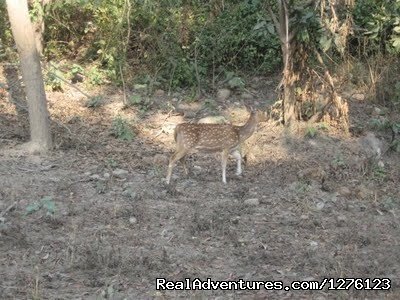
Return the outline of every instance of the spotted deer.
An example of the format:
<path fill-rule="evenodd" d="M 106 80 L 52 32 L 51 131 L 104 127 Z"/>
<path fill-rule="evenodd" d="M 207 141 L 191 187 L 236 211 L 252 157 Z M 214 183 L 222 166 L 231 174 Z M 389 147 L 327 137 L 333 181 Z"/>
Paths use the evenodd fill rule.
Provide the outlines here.
<path fill-rule="evenodd" d="M 226 167 L 229 154 L 232 154 L 237 161 L 237 165 L 236 176 L 242 173 L 240 145 L 252 135 L 256 129 L 258 123 L 263 122 L 267 120 L 266 113 L 256 110 L 251 109 L 249 118 L 245 124 L 241 126 L 237 126 L 228 124 L 199 124 L 185 123 L 177 125 L 174 132 L 174 137 L 176 144 L 176 150 L 169 160 L 168 170 L 166 180 L 168 185 L 170 182 L 173 168 L 176 162 L 180 160 L 185 160 L 185 156 L 191 152 L 215 153 L 220 152 L 222 164 L 222 181 L 226 184 Z M 184 163 L 185 174 L 188 173 L 185 161 Z"/>

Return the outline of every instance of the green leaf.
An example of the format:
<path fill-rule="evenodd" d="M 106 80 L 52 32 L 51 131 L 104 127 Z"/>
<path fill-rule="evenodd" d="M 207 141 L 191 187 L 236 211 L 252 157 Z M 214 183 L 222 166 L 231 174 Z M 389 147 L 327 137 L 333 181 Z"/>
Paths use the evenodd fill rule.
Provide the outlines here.
<path fill-rule="evenodd" d="M 266 25 L 266 21 L 262 21 L 258 23 L 253 27 L 253 30 L 258 30 L 262 28 Z"/>
<path fill-rule="evenodd" d="M 312 11 L 308 11 L 302 18 L 303 21 L 306 21 L 312 17 L 313 17 L 314 13 Z"/>
<path fill-rule="evenodd" d="M 42 206 L 41 203 L 37 202 L 34 202 L 30 204 L 26 207 L 26 212 L 25 214 L 27 215 L 35 212 L 39 210 L 41 207 Z"/>
<path fill-rule="evenodd" d="M 43 208 L 45 208 L 47 212 L 47 214 L 54 214 L 55 212 L 55 203 L 52 199 L 52 198 L 47 196 L 47 197 L 42 198 L 41 201 Z"/>
<path fill-rule="evenodd" d="M 133 140 L 134 136 L 133 132 L 128 130 L 123 132 L 122 132 L 119 138 L 122 140 L 124 140 L 130 142 Z"/>
<path fill-rule="evenodd" d="M 325 52 L 329 50 L 332 44 L 332 38 L 329 38 L 325 35 L 323 35 L 320 40 L 319 42 L 321 47 L 323 51 L 324 52 Z"/>
<path fill-rule="evenodd" d="M 231 71 L 227 71 L 225 74 L 227 80 L 231 80 L 233 77 L 234 79 L 235 73 Z"/>
<path fill-rule="evenodd" d="M 267 25 L 267 29 L 270 34 L 275 34 L 275 26 L 273 24 L 269 23 Z"/>
<path fill-rule="evenodd" d="M 306 137 L 313 138 L 317 135 L 318 129 L 314 127 L 307 127 L 305 135 Z"/>
<path fill-rule="evenodd" d="M 130 98 L 130 103 L 133 105 L 137 105 L 141 103 L 142 102 L 142 98 L 141 95 L 135 95 L 137 94 L 133 95 Z"/>
<path fill-rule="evenodd" d="M 394 32 L 399 33 L 400 33 L 400 26 L 395 26 L 393 29 Z"/>
<path fill-rule="evenodd" d="M 242 88 L 246 85 L 245 84 L 241 78 L 239 77 L 235 77 L 233 78 L 228 81 L 228 86 L 229 84 L 230 88 Z"/>
<path fill-rule="evenodd" d="M 397 51 L 400 51 L 400 37 L 396 37 L 398 38 L 394 38 L 393 37 L 392 42 L 393 40 L 392 45 Z"/>

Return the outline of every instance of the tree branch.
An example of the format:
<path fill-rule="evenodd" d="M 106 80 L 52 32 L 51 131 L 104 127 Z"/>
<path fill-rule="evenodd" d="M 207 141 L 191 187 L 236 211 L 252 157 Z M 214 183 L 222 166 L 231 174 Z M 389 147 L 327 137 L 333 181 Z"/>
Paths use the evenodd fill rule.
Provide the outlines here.
<path fill-rule="evenodd" d="M 271 17 L 272 20 L 275 26 L 279 36 L 280 39 L 282 35 L 281 34 L 281 29 L 280 24 L 275 13 L 274 13 L 269 5 L 268 4 L 267 8 Z"/>

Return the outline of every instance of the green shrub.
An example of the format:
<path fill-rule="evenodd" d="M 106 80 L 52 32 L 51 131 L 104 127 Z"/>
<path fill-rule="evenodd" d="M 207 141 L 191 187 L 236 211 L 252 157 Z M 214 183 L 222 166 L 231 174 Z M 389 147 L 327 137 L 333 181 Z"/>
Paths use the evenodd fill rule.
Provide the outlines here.
<path fill-rule="evenodd" d="M 318 129 L 314 127 L 310 126 L 309 126 L 306 128 L 305 137 L 312 138 L 316 137 L 317 133 L 318 133 Z"/>
<path fill-rule="evenodd" d="M 86 107 L 91 108 L 95 108 L 99 107 L 103 104 L 103 100 L 104 100 L 103 96 L 96 96 L 89 98 L 87 102 L 85 104 Z"/>
<path fill-rule="evenodd" d="M 63 82 L 61 78 L 63 78 L 63 74 L 60 70 L 57 65 L 51 65 L 44 77 L 45 85 L 49 87 L 54 91 L 62 91 L 63 89 Z"/>
<path fill-rule="evenodd" d="M 54 214 L 56 210 L 56 206 L 54 201 L 51 197 L 47 196 L 37 201 L 31 203 L 26 207 L 26 211 L 25 213 L 26 215 L 35 213 L 36 212 L 40 210 L 44 210 L 46 213 L 46 215 L 54 215 Z"/>
<path fill-rule="evenodd" d="M 364 43 L 362 50 L 368 55 L 380 52 L 386 52 L 396 54 L 400 54 L 400 2 L 396 0 L 358 0 L 353 11 L 353 16 L 355 23 L 356 33 L 355 38 L 358 39 L 359 43 Z"/>
<path fill-rule="evenodd" d="M 129 82 L 142 74 L 150 76 L 153 81 L 174 89 L 180 87 L 206 86 L 210 82 L 206 79 L 211 75 L 218 80 L 223 80 L 219 76 L 228 71 L 239 71 L 256 73 L 273 72 L 281 62 L 279 43 L 270 20 L 266 19 L 261 2 L 255 0 L 226 2 L 223 8 L 215 9 L 214 5 L 209 5 L 193 0 L 183 2 L 177 1 L 122 1 L 118 0 L 96 1 L 71 0 L 67 1 L 53 1 L 46 5 L 45 13 L 46 35 L 46 53 L 49 58 L 69 57 L 87 62 L 95 62 L 99 69 L 92 69 L 87 75 L 91 84 L 100 85 L 108 78 L 120 84 L 121 65 Z"/>
<path fill-rule="evenodd" d="M 133 140 L 134 136 L 134 134 L 132 130 L 128 121 L 124 119 L 120 116 L 118 116 L 113 120 L 111 129 L 114 136 L 119 139 L 124 140 L 129 142 Z"/>

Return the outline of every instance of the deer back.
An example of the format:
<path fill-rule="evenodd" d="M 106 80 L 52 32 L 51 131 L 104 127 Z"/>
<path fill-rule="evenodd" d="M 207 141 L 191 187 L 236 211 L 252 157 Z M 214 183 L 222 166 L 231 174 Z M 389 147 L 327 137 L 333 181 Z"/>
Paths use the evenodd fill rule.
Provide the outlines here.
<path fill-rule="evenodd" d="M 239 128 L 228 124 L 191 124 L 186 123 L 177 125 L 175 132 L 175 139 L 179 147 L 183 147 L 188 150 L 196 150 L 206 152 L 215 152 L 233 148 L 239 145 Z"/>

